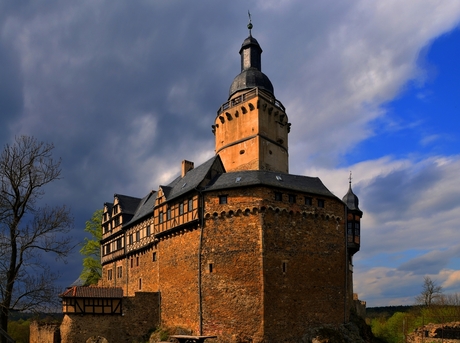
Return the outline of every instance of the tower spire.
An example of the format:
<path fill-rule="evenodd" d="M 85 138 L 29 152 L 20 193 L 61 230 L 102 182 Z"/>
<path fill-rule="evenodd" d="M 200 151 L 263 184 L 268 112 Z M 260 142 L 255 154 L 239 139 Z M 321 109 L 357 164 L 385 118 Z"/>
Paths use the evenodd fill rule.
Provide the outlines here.
<path fill-rule="evenodd" d="M 253 27 L 251 17 L 250 11 L 248 10 L 249 23 L 248 23 L 247 27 L 249 30 L 249 36 L 253 37 L 252 36 L 252 35 L 251 31 Z"/>

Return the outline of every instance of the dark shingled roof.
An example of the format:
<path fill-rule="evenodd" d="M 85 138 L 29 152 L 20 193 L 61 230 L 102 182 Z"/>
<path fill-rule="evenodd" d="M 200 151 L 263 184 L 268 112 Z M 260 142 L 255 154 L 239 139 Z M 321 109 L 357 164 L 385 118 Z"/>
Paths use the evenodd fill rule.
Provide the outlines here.
<path fill-rule="evenodd" d="M 165 186 L 159 186 L 163 191 L 167 201 L 177 198 L 195 189 L 203 186 L 201 185 L 211 172 L 214 169 L 224 172 L 223 166 L 218 155 L 213 157 L 196 168 L 189 170 L 184 177 L 178 176 L 172 182 Z M 153 210 L 158 193 L 152 191 L 146 196 L 138 202 L 139 204 L 132 219 L 125 225 L 130 225 L 153 213 Z"/>
<path fill-rule="evenodd" d="M 213 183 L 206 187 L 207 191 L 257 185 L 261 185 L 274 187 L 296 191 L 326 196 L 336 198 L 336 196 L 327 189 L 319 178 L 281 173 L 270 171 L 255 170 L 251 171 L 238 171 L 221 174 L 215 179 Z"/>
<path fill-rule="evenodd" d="M 157 192 L 153 191 L 152 191 L 144 197 L 139 203 L 139 205 L 133 217 L 129 223 L 135 222 L 153 213 L 153 209 L 155 205 L 155 201 L 157 197 Z"/>
<path fill-rule="evenodd" d="M 131 214 L 131 215 L 135 213 L 138 206 L 141 200 L 140 198 L 117 194 L 115 194 L 114 197 L 118 198 L 118 203 L 124 215 L 125 214 Z"/>
<path fill-rule="evenodd" d="M 350 210 L 353 210 L 358 211 L 362 213 L 362 212 L 359 208 L 359 200 L 357 196 L 353 193 L 351 186 L 351 181 L 349 184 L 349 188 L 347 193 L 342 199 Z"/>
<path fill-rule="evenodd" d="M 189 171 L 183 178 L 179 177 L 172 182 L 169 186 L 171 187 L 168 196 L 165 197 L 168 201 L 178 197 L 194 189 L 203 187 L 202 183 L 206 178 L 215 163 L 220 163 L 220 157 L 216 155 L 196 168 Z M 222 166 L 222 172 L 224 171 Z"/>
<path fill-rule="evenodd" d="M 68 298 L 72 297 L 77 298 L 123 298 L 123 289 L 119 287 L 89 287 L 75 286 L 68 289 L 59 296 L 63 298 Z"/>
<path fill-rule="evenodd" d="M 211 191 L 240 187 L 259 186 L 266 186 L 306 193 L 316 194 L 321 196 L 338 198 L 327 189 L 319 178 L 315 177 L 302 176 L 270 171 L 255 170 L 245 171 L 226 172 L 219 156 L 216 155 L 196 168 L 189 170 L 184 177 L 178 176 L 172 182 L 165 186 L 160 186 L 164 193 L 167 201 L 180 197 L 194 190 Z M 131 211 L 136 203 L 137 207 L 132 213 L 134 214 L 131 220 L 123 226 L 130 226 L 148 216 L 152 215 L 158 193 L 152 191 L 142 199 L 124 196 L 116 195 Z M 126 207 L 122 208 L 126 211 Z"/>

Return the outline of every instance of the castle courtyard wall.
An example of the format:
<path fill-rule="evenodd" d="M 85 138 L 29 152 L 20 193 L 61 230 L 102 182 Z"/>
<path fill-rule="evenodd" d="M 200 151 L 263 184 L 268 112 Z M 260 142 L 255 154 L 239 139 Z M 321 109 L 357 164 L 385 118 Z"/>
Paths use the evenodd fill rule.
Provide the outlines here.
<path fill-rule="evenodd" d="M 123 307 L 123 315 L 99 315 L 87 314 L 81 315 L 77 314 L 73 315 L 65 314 L 60 329 L 61 343 L 86 343 L 90 337 L 99 336 L 106 338 L 109 343 L 131 343 L 138 340 L 159 325 L 160 311 L 160 297 L 158 293 L 139 292 L 133 297 L 124 297 L 122 305 Z"/>

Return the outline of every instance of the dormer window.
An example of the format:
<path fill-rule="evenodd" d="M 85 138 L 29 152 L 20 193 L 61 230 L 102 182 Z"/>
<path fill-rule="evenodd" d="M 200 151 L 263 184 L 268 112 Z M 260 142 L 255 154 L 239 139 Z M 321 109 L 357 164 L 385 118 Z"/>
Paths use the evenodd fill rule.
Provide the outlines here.
<path fill-rule="evenodd" d="M 119 210 L 119 206 L 117 205 L 116 204 L 113 208 L 113 213 L 116 214 L 117 214 Z"/>

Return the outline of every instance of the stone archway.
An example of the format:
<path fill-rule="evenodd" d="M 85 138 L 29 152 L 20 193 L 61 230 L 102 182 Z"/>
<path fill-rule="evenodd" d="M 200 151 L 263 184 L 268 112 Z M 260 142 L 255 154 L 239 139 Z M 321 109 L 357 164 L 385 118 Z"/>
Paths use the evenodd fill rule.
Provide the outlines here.
<path fill-rule="evenodd" d="M 108 340 L 105 338 L 101 336 L 92 336 L 86 340 L 86 343 L 108 343 Z"/>

